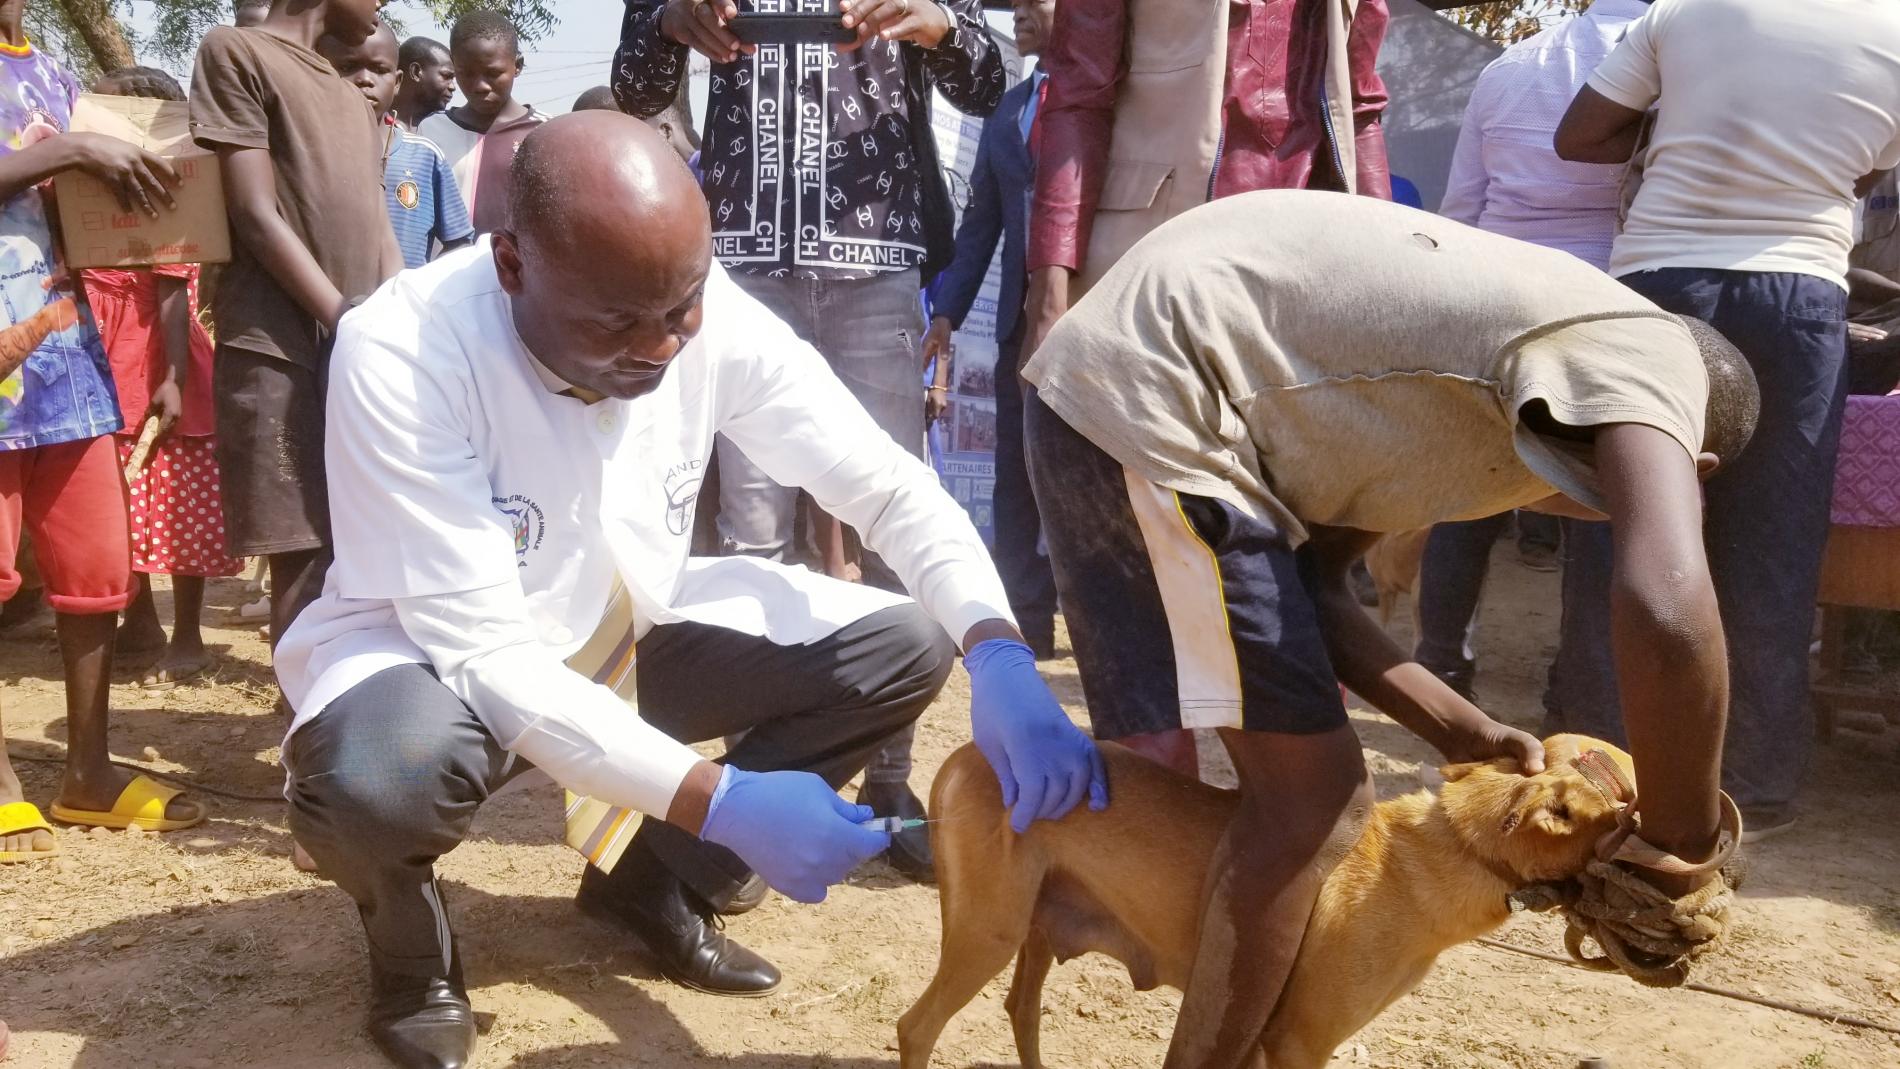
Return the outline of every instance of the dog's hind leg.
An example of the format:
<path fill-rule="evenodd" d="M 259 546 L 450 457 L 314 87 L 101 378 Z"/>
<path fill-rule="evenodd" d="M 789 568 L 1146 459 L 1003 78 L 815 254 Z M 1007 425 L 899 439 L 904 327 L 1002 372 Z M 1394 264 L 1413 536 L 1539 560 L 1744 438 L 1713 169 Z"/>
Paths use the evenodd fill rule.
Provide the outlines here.
<path fill-rule="evenodd" d="M 944 1025 L 1008 965 L 1013 952 L 1025 934 L 1022 930 L 1004 931 L 1000 924 L 972 923 L 962 932 L 946 918 L 944 939 L 937 972 L 924 992 L 897 1025 L 901 1069 L 925 1069 Z M 995 919 L 1016 929 L 1016 917 Z M 1025 928 L 1028 920 L 1026 906 L 1018 914 Z"/>
<path fill-rule="evenodd" d="M 971 860 L 973 845 L 944 836 L 939 851 L 942 936 L 937 973 L 918 1000 L 897 1024 L 901 1069 L 924 1069 L 945 1024 L 1007 966 L 1029 933 L 1041 874 L 1007 849 L 992 855 L 989 871 L 980 874 Z"/>
<path fill-rule="evenodd" d="M 1043 931 L 1032 927 L 1017 955 L 1015 972 L 1005 1003 L 1009 1015 L 1022 1069 L 1041 1069 L 1039 1033 L 1042 988 L 1054 959 L 1054 953 Z"/>

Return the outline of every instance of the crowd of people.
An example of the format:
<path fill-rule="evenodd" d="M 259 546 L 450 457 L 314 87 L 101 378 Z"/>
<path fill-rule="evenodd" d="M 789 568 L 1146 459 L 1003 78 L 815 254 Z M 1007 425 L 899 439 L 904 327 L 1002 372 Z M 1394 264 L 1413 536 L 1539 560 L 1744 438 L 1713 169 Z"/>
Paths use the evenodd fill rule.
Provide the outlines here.
<path fill-rule="evenodd" d="M 1015 830 L 1110 800 L 1099 756 L 1036 674 L 1065 618 L 1094 735 L 1196 776 L 1214 728 L 1238 776 L 1241 803 L 1221 843 L 1169 1066 L 1242 1064 L 1285 980 L 1321 878 L 1363 822 L 1370 786 L 1342 685 L 1455 759 L 1544 764 L 1539 740 L 1480 711 L 1473 634 L 1493 542 L 1514 517 L 1538 567 L 1561 559 L 1563 612 L 1543 726 L 1627 746 L 1641 782 L 1641 825 L 1617 854 L 1675 912 L 1708 914 L 1739 844 L 1791 828 L 1811 739 L 1806 665 L 1848 380 L 1884 393 L 1900 374 L 1886 331 L 1900 287 L 1900 15 L 1873 0 L 1600 0 L 1506 50 L 1476 81 L 1438 215 L 1391 203 L 1379 58 L 1385 3 L 1015 0 L 1014 47 L 1038 65 L 1014 86 L 978 0 L 840 0 L 843 45 L 746 43 L 734 0 L 628 0 L 610 78 L 557 120 L 514 98 L 524 60 L 517 28 L 495 11 L 458 18 L 446 42 L 396 38 L 372 0 L 243 0 L 199 48 L 189 89 L 146 66 L 107 72 L 89 92 L 186 102 L 193 139 L 219 157 L 232 240 L 204 326 L 195 265 L 65 272 L 46 180 L 76 169 L 107 183 L 128 213 L 165 213 L 180 177 L 162 156 L 70 126 L 78 81 L 24 36 L 25 0 L 0 0 L 0 244 L 8 323 L 0 339 L 0 599 L 55 612 L 69 711 L 64 775 L 43 813 L 0 754 L 0 863 L 53 857 L 60 824 L 171 831 L 206 819 L 188 793 L 111 764 L 106 734 L 115 654 L 159 653 L 140 687 L 175 688 L 213 667 L 199 630 L 206 582 L 264 561 L 273 659 L 290 725 L 283 753 L 298 858 L 355 900 L 369 944 L 372 1037 L 401 1066 L 466 1065 L 475 1024 L 434 869 L 493 790 L 533 766 L 585 797 L 652 817 L 568 828 L 586 865 L 576 904 L 639 938 L 667 978 L 711 994 L 765 995 L 780 974 L 718 924 L 776 890 L 809 902 L 869 856 L 931 880 L 925 806 L 911 786 L 912 727 L 960 657 L 972 680 L 971 737 L 996 772 Z M 927 424 L 944 413 L 955 349 L 997 251 L 995 539 L 988 548 L 923 460 Z M 1351 569 L 1376 537 L 1426 528 L 1416 651 L 1400 651 L 1354 600 Z M 984 124 L 959 223 L 929 120 L 934 93 Z M 691 53 L 711 62 L 703 122 L 684 103 Z M 171 577 L 172 633 L 166 637 L 149 576 Z M 717 764 L 685 745 L 725 738 Z"/>

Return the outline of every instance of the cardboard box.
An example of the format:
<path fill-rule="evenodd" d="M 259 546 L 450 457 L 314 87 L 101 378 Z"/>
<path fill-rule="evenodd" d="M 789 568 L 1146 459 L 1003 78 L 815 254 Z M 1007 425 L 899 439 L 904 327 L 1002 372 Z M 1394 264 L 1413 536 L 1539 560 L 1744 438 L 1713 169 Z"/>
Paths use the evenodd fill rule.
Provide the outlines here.
<path fill-rule="evenodd" d="M 168 160 L 182 179 L 173 192 L 177 207 L 171 211 L 158 204 L 160 215 L 155 220 L 140 211 L 124 212 L 112 188 L 89 175 L 75 170 L 55 176 L 53 183 L 68 268 L 145 266 L 172 263 L 221 263 L 229 260 L 231 247 L 219 162 L 215 154 L 194 145 L 189 134 L 186 103 L 156 99 L 82 94 L 72 114 L 72 131 L 105 134 L 133 142 Z"/>

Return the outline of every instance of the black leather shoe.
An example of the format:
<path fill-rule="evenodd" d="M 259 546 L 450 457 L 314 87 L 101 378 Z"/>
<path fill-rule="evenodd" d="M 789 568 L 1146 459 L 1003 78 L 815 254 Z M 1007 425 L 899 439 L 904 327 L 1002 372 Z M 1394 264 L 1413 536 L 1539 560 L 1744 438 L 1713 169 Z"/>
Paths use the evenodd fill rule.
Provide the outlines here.
<path fill-rule="evenodd" d="M 462 978 L 459 958 L 453 962 L 448 977 L 416 977 L 385 971 L 371 957 L 372 993 L 368 1031 L 379 1049 L 396 1065 L 408 1069 L 459 1069 L 470 1064 L 476 1040 L 475 1019 Z"/>
<path fill-rule="evenodd" d="M 613 883 L 591 865 L 585 869 L 576 902 L 584 913 L 635 934 L 646 946 L 663 976 L 677 984 L 706 993 L 736 997 L 761 997 L 778 988 L 781 974 L 770 962 L 724 935 L 714 912 L 655 859 L 637 856 L 631 849 L 619 864 L 639 866 L 633 873 L 616 873 Z"/>
<path fill-rule="evenodd" d="M 726 905 L 716 910 L 719 915 L 727 917 L 737 916 L 751 911 L 759 907 L 769 897 L 770 889 L 764 880 L 756 873 L 751 873 L 737 891 L 731 896 Z"/>
<path fill-rule="evenodd" d="M 934 884 L 936 880 L 928 826 L 922 826 L 897 833 L 892 839 L 892 845 L 885 855 L 886 860 L 902 874 L 920 883 Z M 860 788 L 856 800 L 858 804 L 870 807 L 880 817 L 895 816 L 907 819 L 920 819 L 926 816 L 925 806 L 905 783 L 879 783 L 867 782 Z"/>

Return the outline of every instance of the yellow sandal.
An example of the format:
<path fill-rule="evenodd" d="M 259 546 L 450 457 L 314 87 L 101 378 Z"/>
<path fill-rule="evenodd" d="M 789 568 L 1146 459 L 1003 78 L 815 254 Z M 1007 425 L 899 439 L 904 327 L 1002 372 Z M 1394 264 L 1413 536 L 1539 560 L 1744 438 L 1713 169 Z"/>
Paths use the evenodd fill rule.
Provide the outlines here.
<path fill-rule="evenodd" d="M 0 805 L 0 838 L 38 830 L 53 834 L 55 830 L 45 819 L 38 808 L 31 803 L 22 801 Z M 0 864 L 27 862 L 46 859 L 58 855 L 59 848 L 56 841 L 52 850 L 40 851 L 0 851 Z"/>
<path fill-rule="evenodd" d="M 194 800 L 187 800 L 194 812 L 190 818 L 172 819 L 164 815 L 171 801 L 183 794 L 182 790 L 164 785 L 146 775 L 137 775 L 124 789 L 109 812 L 72 809 L 55 803 L 50 807 L 53 818 L 64 823 L 119 829 L 136 826 L 145 831 L 160 832 L 179 830 L 195 826 L 206 818 L 204 807 Z"/>

